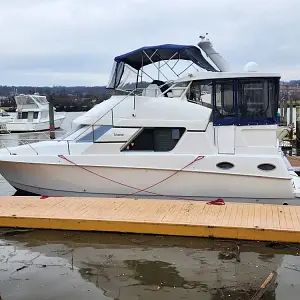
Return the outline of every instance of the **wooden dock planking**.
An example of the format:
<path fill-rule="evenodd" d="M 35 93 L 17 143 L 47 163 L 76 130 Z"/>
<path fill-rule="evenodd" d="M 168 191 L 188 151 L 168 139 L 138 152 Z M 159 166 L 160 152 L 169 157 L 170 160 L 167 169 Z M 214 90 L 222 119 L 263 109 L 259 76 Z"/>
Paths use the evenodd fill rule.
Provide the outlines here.
<path fill-rule="evenodd" d="M 205 237 L 288 242 L 300 243 L 300 206 L 265 205 L 261 204 L 239 203 L 227 203 L 223 205 L 208 205 L 204 202 L 181 200 L 156 200 L 112 198 L 52 197 L 44 199 L 37 197 L 0 197 L 0 227 L 9 227 L 72 230 L 120 232 Z"/>
<path fill-rule="evenodd" d="M 287 160 L 288 160 L 292 167 L 297 168 L 299 168 L 300 166 L 300 157 L 298 156 L 287 156 Z"/>

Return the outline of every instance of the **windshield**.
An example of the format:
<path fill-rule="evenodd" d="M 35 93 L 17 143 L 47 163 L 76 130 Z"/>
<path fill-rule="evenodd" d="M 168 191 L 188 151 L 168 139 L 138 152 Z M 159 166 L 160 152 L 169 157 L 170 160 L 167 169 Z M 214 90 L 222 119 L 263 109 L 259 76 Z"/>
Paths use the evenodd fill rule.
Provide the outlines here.
<path fill-rule="evenodd" d="M 213 84 L 211 80 L 202 80 L 200 81 L 193 81 L 187 93 L 187 97 L 188 101 L 197 104 L 211 108 L 212 108 L 212 88 Z"/>
<path fill-rule="evenodd" d="M 18 95 L 20 96 L 16 96 L 15 99 L 17 105 L 22 105 L 35 104 L 34 100 L 29 96 L 27 95 Z"/>
<path fill-rule="evenodd" d="M 48 104 L 47 98 L 44 96 L 32 96 L 38 103 L 43 104 Z"/>
<path fill-rule="evenodd" d="M 184 81 L 184 82 L 175 83 L 172 87 L 165 92 L 165 95 L 170 98 L 177 97 L 181 97 L 185 91 L 188 86 L 190 82 L 188 82 Z"/>

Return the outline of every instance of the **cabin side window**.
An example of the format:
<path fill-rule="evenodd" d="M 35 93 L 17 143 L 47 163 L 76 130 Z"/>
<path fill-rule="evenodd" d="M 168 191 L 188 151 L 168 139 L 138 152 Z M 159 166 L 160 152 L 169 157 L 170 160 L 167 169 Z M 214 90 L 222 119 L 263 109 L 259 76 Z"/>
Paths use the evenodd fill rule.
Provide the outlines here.
<path fill-rule="evenodd" d="M 219 120 L 230 119 L 235 118 L 235 106 L 234 85 L 234 81 L 232 80 L 221 80 L 215 82 L 215 101 L 214 118 Z"/>
<path fill-rule="evenodd" d="M 277 124 L 277 117 L 279 94 L 279 78 L 237 78 L 235 79 L 230 79 L 214 80 L 214 106 L 213 110 L 214 120 L 214 125 L 248 125 L 271 124 Z"/>
<path fill-rule="evenodd" d="M 33 119 L 38 119 L 38 116 L 39 112 L 33 112 Z"/>
<path fill-rule="evenodd" d="M 181 138 L 185 131 L 185 128 L 144 128 L 133 140 L 128 143 L 122 151 L 148 151 L 161 152 L 165 152 L 173 150 Z"/>
<path fill-rule="evenodd" d="M 202 81 L 193 81 L 188 91 L 186 96 L 188 101 L 193 103 L 208 107 L 208 108 L 212 108 L 212 81 L 204 80 Z"/>
<path fill-rule="evenodd" d="M 271 79 L 240 79 L 238 85 L 238 117 L 239 121 L 243 124 L 256 123 L 275 123 L 278 107 L 278 96 L 277 92 L 276 79 L 269 78 Z"/>
<path fill-rule="evenodd" d="M 19 119 L 28 119 L 28 112 L 18 112 L 17 117 Z"/>

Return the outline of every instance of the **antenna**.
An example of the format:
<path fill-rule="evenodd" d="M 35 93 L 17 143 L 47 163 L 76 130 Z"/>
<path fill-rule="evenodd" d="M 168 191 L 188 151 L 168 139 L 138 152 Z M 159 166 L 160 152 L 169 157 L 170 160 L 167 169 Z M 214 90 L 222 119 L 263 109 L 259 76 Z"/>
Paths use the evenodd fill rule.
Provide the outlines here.
<path fill-rule="evenodd" d="M 206 35 L 202 35 L 198 36 L 200 37 L 202 41 L 208 36 L 208 33 L 204 34 Z M 209 40 L 208 37 L 207 40 Z"/>

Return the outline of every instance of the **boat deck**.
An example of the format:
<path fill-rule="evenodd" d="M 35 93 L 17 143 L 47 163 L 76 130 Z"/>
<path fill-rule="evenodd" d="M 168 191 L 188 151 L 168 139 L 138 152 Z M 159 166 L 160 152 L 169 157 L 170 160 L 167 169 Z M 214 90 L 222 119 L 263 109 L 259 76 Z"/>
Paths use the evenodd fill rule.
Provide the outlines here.
<path fill-rule="evenodd" d="M 225 205 L 209 205 L 205 202 L 181 200 L 156 200 L 107 198 L 51 197 L 44 199 L 37 197 L 0 197 L 0 227 L 9 227 L 93 231 L 119 232 L 205 237 L 288 242 L 300 243 L 300 206 L 293 206 L 241 203 L 225 203 Z"/>

